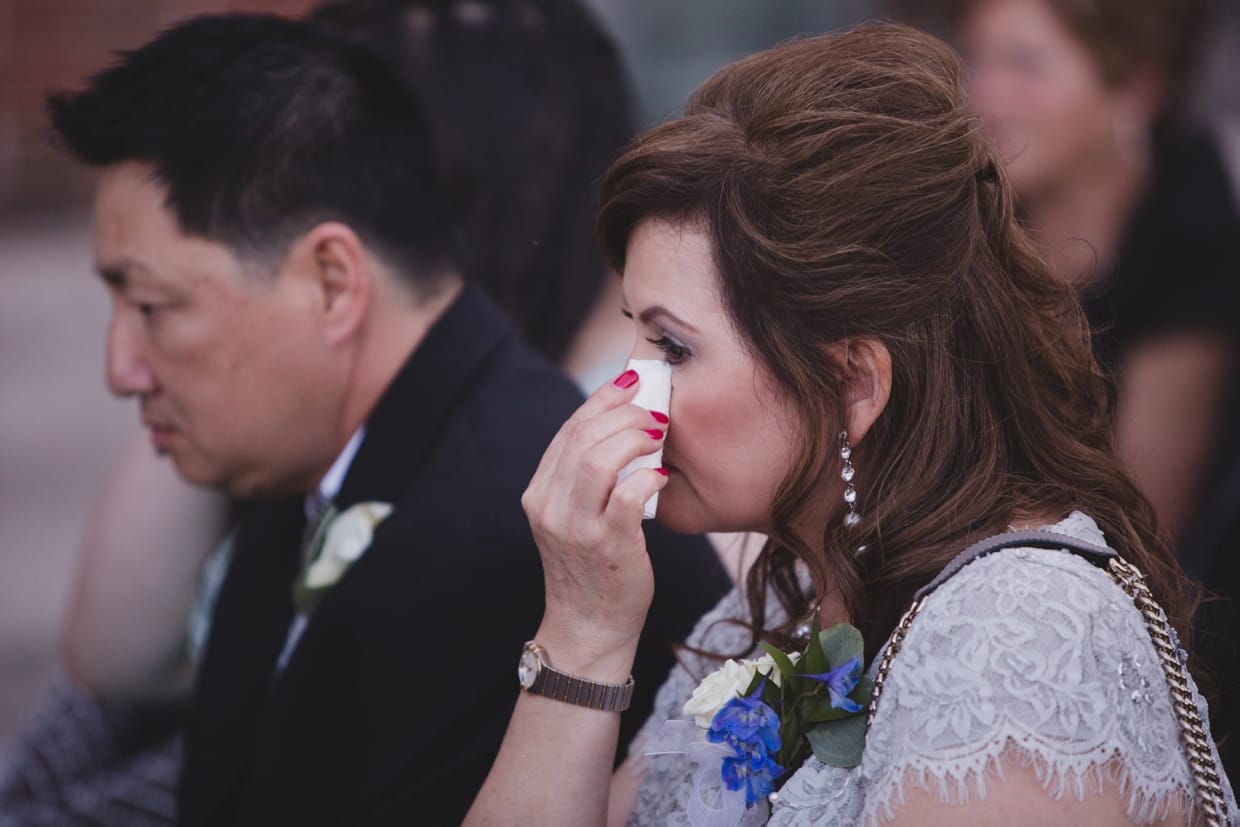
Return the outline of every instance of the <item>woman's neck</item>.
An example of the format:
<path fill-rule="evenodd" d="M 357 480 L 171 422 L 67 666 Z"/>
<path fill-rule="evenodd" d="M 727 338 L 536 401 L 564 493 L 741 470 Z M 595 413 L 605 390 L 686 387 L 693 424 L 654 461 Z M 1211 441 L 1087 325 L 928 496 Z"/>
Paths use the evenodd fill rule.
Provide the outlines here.
<path fill-rule="evenodd" d="M 1113 266 L 1125 230 L 1132 213 L 1147 187 L 1152 164 L 1147 154 L 1117 151 L 1106 156 L 1105 161 L 1084 166 L 1075 174 L 1064 176 L 1062 182 L 1023 199 L 1031 235 L 1041 254 L 1057 272 L 1079 287 L 1088 286 L 1104 276 Z"/>

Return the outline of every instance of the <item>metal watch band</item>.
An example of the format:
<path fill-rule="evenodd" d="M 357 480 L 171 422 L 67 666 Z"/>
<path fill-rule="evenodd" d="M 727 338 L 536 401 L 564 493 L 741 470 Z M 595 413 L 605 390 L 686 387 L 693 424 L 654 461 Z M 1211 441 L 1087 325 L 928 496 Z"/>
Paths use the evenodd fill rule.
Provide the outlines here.
<path fill-rule="evenodd" d="M 553 699 L 602 711 L 622 712 L 628 709 L 631 703 L 634 684 L 634 679 L 630 676 L 624 684 L 602 683 L 561 673 L 548 666 L 544 663 L 538 678 L 529 691 Z"/>

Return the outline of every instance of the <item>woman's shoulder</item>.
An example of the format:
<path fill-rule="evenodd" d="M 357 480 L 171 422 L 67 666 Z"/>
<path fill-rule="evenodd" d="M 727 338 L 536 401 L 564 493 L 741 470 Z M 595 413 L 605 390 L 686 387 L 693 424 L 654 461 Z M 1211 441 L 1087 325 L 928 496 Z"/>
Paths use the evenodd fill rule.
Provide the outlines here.
<path fill-rule="evenodd" d="M 1054 798 L 1081 797 L 1108 782 L 1120 785 L 1130 817 L 1144 822 L 1191 795 L 1191 778 L 1179 744 L 1179 730 L 1161 665 L 1139 611 L 1103 570 L 1071 552 L 1014 547 L 977 560 L 964 567 L 927 599 L 891 664 L 857 775 L 849 782 L 864 791 L 864 820 L 891 816 L 910 783 L 948 804 L 984 798 L 1006 766 L 1032 769 L 1043 789 Z M 789 784 L 789 806 L 814 807 L 813 797 L 799 792 L 828 785 L 834 774 L 810 760 L 802 784 Z M 1076 513 L 1051 529 L 1100 546 L 1105 540 L 1091 519 Z"/>
<path fill-rule="evenodd" d="M 1144 625 L 1130 598 L 1114 582 L 1104 569 L 1082 556 L 1069 550 L 1016 546 L 973 560 L 941 585 L 926 602 L 914 630 L 924 634 L 942 626 L 974 625 L 999 618 L 1019 618 L 1031 625 L 1033 631 L 1058 637 L 1095 619 L 1110 617 L 1106 612 Z M 1074 512 L 1070 517 L 1044 530 L 1096 546 L 1106 547 L 1106 540 L 1092 519 L 1080 512 Z"/>

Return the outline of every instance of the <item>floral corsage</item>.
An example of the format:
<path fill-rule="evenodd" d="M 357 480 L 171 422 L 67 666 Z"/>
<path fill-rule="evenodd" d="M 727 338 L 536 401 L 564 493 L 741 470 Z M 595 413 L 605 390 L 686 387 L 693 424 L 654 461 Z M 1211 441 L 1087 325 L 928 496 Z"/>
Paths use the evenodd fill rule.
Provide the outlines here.
<path fill-rule="evenodd" d="M 696 736 L 678 720 L 666 723 L 647 754 L 688 753 L 703 765 L 687 809 L 692 824 L 749 824 L 760 802 L 765 802 L 778 785 L 812 754 L 824 764 L 848 768 L 860 763 L 866 728 L 865 714 L 872 691 L 872 682 L 862 674 L 864 644 L 859 630 L 845 623 L 820 631 L 815 624 L 804 652 L 786 653 L 764 643 L 765 655 L 755 660 L 729 661 L 702 681 L 684 707 L 684 714 L 694 717 Z M 712 788 L 719 791 L 713 802 L 706 792 Z"/>

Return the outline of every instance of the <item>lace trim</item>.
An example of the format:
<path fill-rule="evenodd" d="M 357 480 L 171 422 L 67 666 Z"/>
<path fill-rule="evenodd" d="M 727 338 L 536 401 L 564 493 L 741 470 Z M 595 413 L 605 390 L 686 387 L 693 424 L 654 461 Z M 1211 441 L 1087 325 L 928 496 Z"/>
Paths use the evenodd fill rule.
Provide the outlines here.
<path fill-rule="evenodd" d="M 1129 818 L 1139 824 L 1154 823 L 1176 813 L 1188 812 L 1193 805 L 1193 791 L 1178 783 L 1172 783 L 1173 789 L 1158 791 L 1148 789 L 1124 762 L 1117 749 L 1104 758 L 1073 767 L 1045 754 L 1043 745 L 1020 745 L 1009 737 L 979 763 L 972 761 L 968 767 L 928 765 L 906 771 L 876 786 L 888 790 L 885 794 L 871 789 L 863 816 L 866 824 L 876 824 L 893 819 L 896 811 L 905 801 L 905 785 L 911 784 L 936 796 L 940 802 L 955 806 L 987 798 L 987 782 L 1005 781 L 1005 768 L 1015 767 L 1032 770 L 1042 789 L 1057 802 L 1070 795 L 1077 801 L 1103 793 L 1107 786 L 1115 786 L 1124 802 Z"/>

